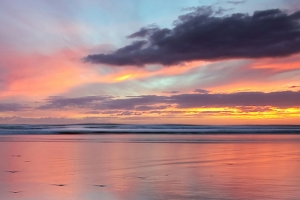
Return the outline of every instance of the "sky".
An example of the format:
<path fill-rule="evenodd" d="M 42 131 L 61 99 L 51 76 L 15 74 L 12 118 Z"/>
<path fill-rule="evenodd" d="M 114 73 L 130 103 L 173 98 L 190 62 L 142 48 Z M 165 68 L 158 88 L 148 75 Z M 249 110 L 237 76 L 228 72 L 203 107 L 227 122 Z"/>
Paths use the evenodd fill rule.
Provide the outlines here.
<path fill-rule="evenodd" d="M 299 124 L 300 116 L 300 0 L 165 0 L 130 0 L 126 1 L 108 0 L 1 0 L 0 8 L 0 124 L 49 124 L 80 123 L 199 124 Z"/>

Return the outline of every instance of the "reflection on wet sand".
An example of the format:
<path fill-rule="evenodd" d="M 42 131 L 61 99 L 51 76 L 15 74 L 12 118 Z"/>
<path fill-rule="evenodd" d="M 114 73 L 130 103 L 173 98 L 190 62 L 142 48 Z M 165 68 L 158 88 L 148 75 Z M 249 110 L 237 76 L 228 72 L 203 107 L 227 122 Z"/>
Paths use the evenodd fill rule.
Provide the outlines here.
<path fill-rule="evenodd" d="M 3 200 L 9 200 L 26 199 L 30 200 L 47 199 L 51 200 L 84 199 L 131 199 L 249 199 L 297 199 L 300 195 L 300 176 L 298 172 L 300 165 L 300 136 L 294 135 L 236 135 L 232 136 L 220 135 L 211 136 L 191 135 L 151 135 L 65 135 L 47 136 L 6 136 L 5 140 L 1 140 L 0 153 L 0 159 L 5 162 L 0 162 L 0 195 Z M 168 139 L 173 142 L 168 143 Z"/>

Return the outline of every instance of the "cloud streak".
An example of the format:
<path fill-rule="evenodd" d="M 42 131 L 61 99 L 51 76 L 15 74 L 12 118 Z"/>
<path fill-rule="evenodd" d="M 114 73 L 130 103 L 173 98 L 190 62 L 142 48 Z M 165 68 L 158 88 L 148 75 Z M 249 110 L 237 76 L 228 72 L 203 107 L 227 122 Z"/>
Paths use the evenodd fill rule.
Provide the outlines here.
<path fill-rule="evenodd" d="M 149 95 L 133 96 L 125 98 L 120 98 L 97 96 L 91 96 L 75 98 L 53 97 L 47 99 L 48 104 L 39 107 L 39 109 L 56 109 L 89 108 L 95 110 L 119 110 L 140 111 L 163 110 L 167 108 L 185 108 L 185 109 L 202 107 L 236 107 L 259 106 L 268 106 L 280 108 L 299 107 L 300 105 L 300 91 L 296 92 L 290 91 L 279 91 L 275 92 L 266 93 L 262 92 L 247 92 L 225 93 L 210 93 L 204 92 L 200 93 L 184 94 L 165 96 Z"/>
<path fill-rule="evenodd" d="M 37 108 L 40 109 L 64 109 L 69 107 L 70 108 L 83 108 L 90 104 L 95 103 L 93 102 L 106 101 L 104 100 L 111 98 L 108 96 L 89 96 L 73 98 L 68 98 L 57 96 L 53 96 L 46 99 L 45 99 L 48 103 Z"/>
<path fill-rule="evenodd" d="M 27 110 L 30 107 L 25 106 L 21 104 L 15 103 L 0 103 L 0 112 L 14 112 Z"/>
<path fill-rule="evenodd" d="M 132 43 L 117 50 L 109 54 L 97 54 L 89 55 L 83 59 L 86 62 L 97 64 L 99 63 L 120 66 L 130 65 L 139 66 L 143 66 L 147 64 L 154 64 L 171 65 L 196 60 L 209 60 L 235 58 L 253 58 L 276 57 L 288 56 L 300 52 L 300 11 L 288 14 L 279 9 L 273 9 L 254 12 L 252 15 L 237 13 L 227 16 L 223 16 L 221 11 L 214 11 L 212 7 L 196 7 L 193 12 L 179 16 L 172 29 L 155 27 L 157 26 L 143 27 L 138 31 L 128 36 L 128 38 L 135 39 Z"/>
<path fill-rule="evenodd" d="M 268 93 L 260 92 L 241 92 L 225 94 L 189 94 L 175 95 L 171 97 L 171 102 L 176 103 L 179 108 L 204 107 L 226 107 L 249 106 L 269 106 L 281 108 L 284 108 L 300 106 L 300 91 L 296 92 L 288 91 L 280 91 L 276 92 L 272 92 Z"/>
<path fill-rule="evenodd" d="M 246 2 L 245 0 L 241 1 L 227 1 L 227 3 L 237 5 L 238 4 L 242 4 Z"/>

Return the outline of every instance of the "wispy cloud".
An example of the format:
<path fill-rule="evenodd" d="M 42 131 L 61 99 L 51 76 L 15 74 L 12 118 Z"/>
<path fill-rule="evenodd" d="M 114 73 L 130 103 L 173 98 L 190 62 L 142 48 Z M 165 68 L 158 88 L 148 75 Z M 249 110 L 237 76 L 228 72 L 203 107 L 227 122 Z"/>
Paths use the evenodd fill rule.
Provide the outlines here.
<path fill-rule="evenodd" d="M 24 111 L 29 109 L 29 107 L 21 104 L 15 103 L 0 103 L 0 112 L 9 112 Z"/>
<path fill-rule="evenodd" d="M 106 96 L 89 96 L 74 98 L 68 98 L 57 96 L 53 96 L 46 99 L 45 99 L 48 103 L 44 105 L 37 107 L 40 109 L 56 109 L 75 108 L 83 108 L 92 104 L 96 102 L 99 102 L 107 100 L 111 98 L 112 97 Z"/>
<path fill-rule="evenodd" d="M 245 3 L 246 1 L 247 0 L 243 0 L 241 1 L 227 1 L 227 3 L 234 4 L 234 5 L 241 4 Z"/>
<path fill-rule="evenodd" d="M 32 124 L 33 122 L 36 124 L 62 124 L 89 123 L 105 123 L 111 118 L 107 117 L 91 117 L 77 118 L 57 117 L 35 117 L 37 118 L 31 117 L 25 117 L 13 116 L 11 117 L 0 117 L 0 123 L 13 124 Z"/>

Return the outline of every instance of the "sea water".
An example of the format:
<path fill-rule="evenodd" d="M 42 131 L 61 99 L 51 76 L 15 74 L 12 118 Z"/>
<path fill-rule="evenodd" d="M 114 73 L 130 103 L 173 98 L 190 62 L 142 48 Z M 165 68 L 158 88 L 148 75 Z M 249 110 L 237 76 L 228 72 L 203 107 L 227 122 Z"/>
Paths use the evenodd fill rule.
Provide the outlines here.
<path fill-rule="evenodd" d="M 196 134 L 207 133 L 234 133 L 238 134 L 247 133 L 253 134 L 254 133 L 300 133 L 300 125 L 237 125 L 233 126 L 229 125 L 218 126 L 214 125 L 187 125 L 165 124 L 73 124 L 51 125 L 43 125 L 13 124 L 5 125 L 0 123 L 0 134 L 50 134 L 73 133 L 83 134 L 94 133 L 175 133 L 179 134 L 192 133 Z"/>

